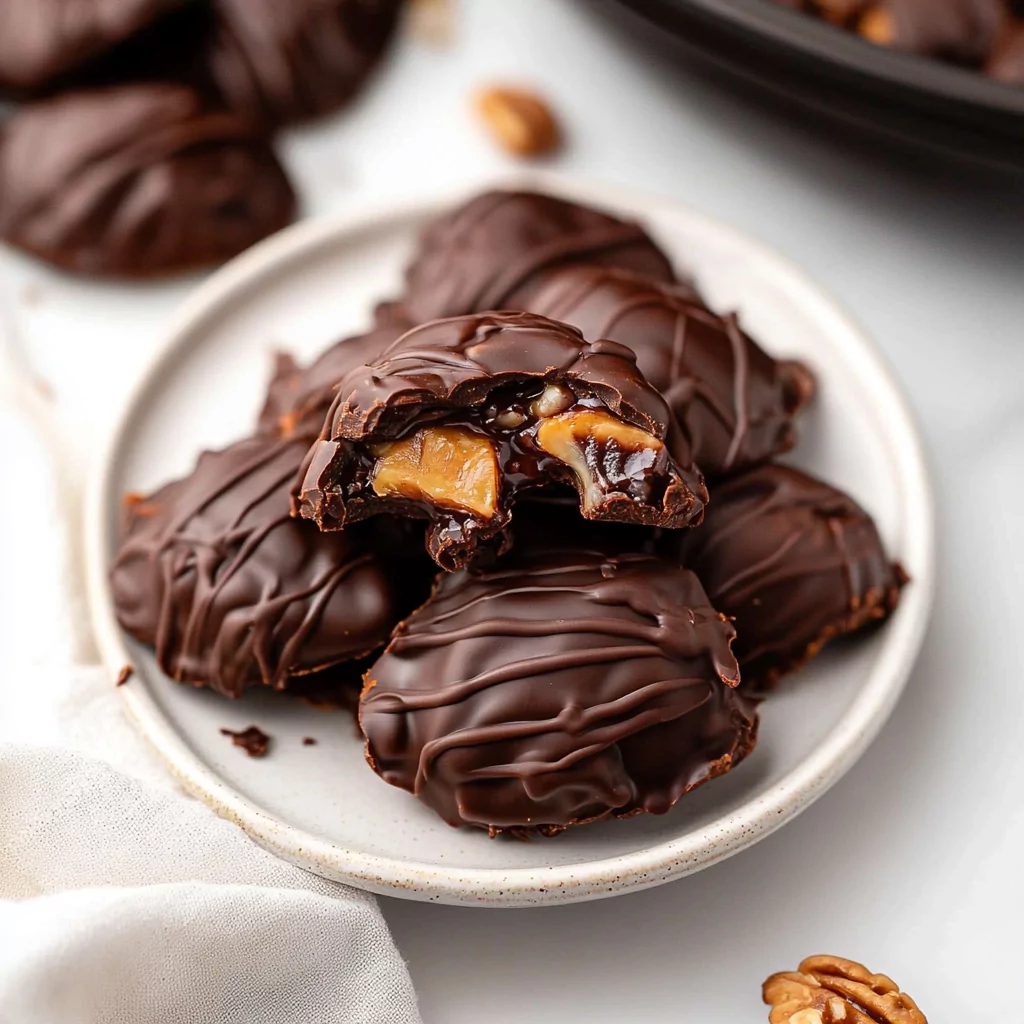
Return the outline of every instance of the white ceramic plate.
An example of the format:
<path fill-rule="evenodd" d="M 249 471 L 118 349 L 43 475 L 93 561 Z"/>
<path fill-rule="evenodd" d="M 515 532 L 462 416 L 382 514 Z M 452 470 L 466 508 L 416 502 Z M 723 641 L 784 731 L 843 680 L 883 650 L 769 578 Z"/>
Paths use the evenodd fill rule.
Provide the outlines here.
<path fill-rule="evenodd" d="M 132 662 L 137 674 L 122 690 L 127 711 L 184 786 L 276 853 L 310 870 L 372 891 L 445 903 L 527 906 L 596 898 L 652 885 L 695 871 L 735 853 L 784 824 L 828 789 L 859 758 L 887 719 L 903 687 L 921 643 L 930 604 L 933 575 L 932 509 L 927 474 L 915 428 L 902 395 L 873 346 L 828 297 L 793 267 L 755 241 L 672 202 L 545 176 L 546 188 L 642 218 L 675 260 L 692 270 L 713 306 L 740 309 L 745 325 L 771 352 L 805 358 L 820 375 L 820 401 L 804 419 L 796 462 L 849 491 L 873 513 L 890 550 L 914 577 L 893 619 L 874 635 L 829 650 L 764 706 L 759 748 L 738 770 L 686 797 L 670 814 L 590 825 L 545 841 L 490 840 L 483 832 L 450 829 L 409 795 L 386 785 L 366 767 L 351 718 L 264 693 L 234 702 L 172 683 L 158 671 L 150 654 L 121 632 L 116 623 L 105 571 L 114 550 L 119 501 L 124 491 L 145 491 L 189 471 L 201 448 L 221 446 L 249 432 L 261 402 L 272 350 L 283 346 L 306 358 L 366 322 L 372 301 L 396 293 L 403 263 L 418 229 L 451 200 L 301 223 L 247 253 L 202 284 L 170 329 L 161 356 L 140 384 L 118 424 L 91 493 L 86 524 L 90 595 L 97 636 L 110 671 Z M 220 734 L 221 727 L 242 728 L 256 723 L 275 739 L 270 757 L 252 760 Z"/>

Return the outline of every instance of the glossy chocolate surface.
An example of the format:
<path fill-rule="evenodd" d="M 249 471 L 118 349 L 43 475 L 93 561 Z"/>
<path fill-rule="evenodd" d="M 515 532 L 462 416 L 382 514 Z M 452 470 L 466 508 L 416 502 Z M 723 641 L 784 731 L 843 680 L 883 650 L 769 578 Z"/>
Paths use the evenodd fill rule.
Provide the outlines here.
<path fill-rule="evenodd" d="M 210 687 L 227 696 L 237 696 L 253 685 L 287 689 L 290 679 L 365 654 L 383 644 L 400 613 L 395 588 L 365 529 L 328 534 L 289 516 L 289 486 L 307 446 L 302 442 L 252 437 L 221 451 L 203 453 L 192 475 L 127 503 L 122 543 L 110 576 L 119 623 L 132 635 L 155 648 L 159 666 L 175 680 Z"/>
<path fill-rule="evenodd" d="M 36 92 L 103 55 L 161 16 L 182 8 L 190 0 L 4 0 L 0 7 L 0 95 L 15 95 Z"/>
<path fill-rule="evenodd" d="M 207 266 L 221 262 L 292 221 L 296 197 L 269 144 L 236 115 L 206 112 L 196 93 L 178 86 L 141 85 L 68 94 L 23 108 L 0 127 L 0 238 L 65 269 L 84 274 L 141 277 Z"/>
<path fill-rule="evenodd" d="M 667 812 L 684 793 L 733 767 L 754 748 L 757 722 L 753 707 L 735 691 L 739 671 L 730 649 L 733 627 L 710 606 L 696 576 L 677 566 L 644 556 L 617 559 L 573 552 L 515 563 L 478 576 L 462 572 L 441 577 L 432 599 L 396 630 L 392 643 L 368 673 L 359 711 L 370 764 L 385 780 L 418 796 L 448 823 L 524 833 L 554 833 L 567 826 L 614 815 Z"/>
<path fill-rule="evenodd" d="M 678 558 L 700 578 L 714 606 L 734 619 L 737 635 L 734 650 L 740 662 L 745 689 L 765 690 L 816 654 L 827 641 L 883 619 L 895 608 L 904 578 L 901 570 L 888 560 L 872 518 L 846 494 L 796 469 L 766 464 L 714 487 L 704 523 L 693 531 L 664 532 L 658 546 L 660 553 Z"/>
<path fill-rule="evenodd" d="M 612 339 L 634 350 L 641 373 L 661 392 L 687 437 L 694 461 L 709 478 L 733 473 L 791 448 L 795 442 L 794 417 L 814 393 L 811 371 L 797 363 L 776 361 L 742 331 L 734 315 L 718 316 L 706 308 L 688 287 L 661 283 L 618 269 L 575 265 L 547 272 L 529 301 L 529 310 L 577 326 L 588 340 Z"/>
<path fill-rule="evenodd" d="M 622 267 L 668 282 L 676 278 L 668 259 L 638 223 L 624 221 L 589 207 L 539 193 L 492 191 L 477 196 L 429 224 L 406 271 L 406 289 L 403 301 L 410 322 L 420 324 L 429 320 L 497 309 L 526 310 L 539 271 L 561 264 L 579 262 Z"/>
<path fill-rule="evenodd" d="M 267 125 L 278 125 L 307 120 L 339 109 L 351 99 L 380 58 L 396 24 L 402 0 L 216 0 L 218 22 L 203 57 L 204 69 L 219 99 L 229 107 Z"/>
<path fill-rule="evenodd" d="M 379 326 L 364 334 L 344 339 L 331 346 L 309 365 L 302 368 L 288 353 L 279 354 L 264 406 L 258 421 L 258 429 L 262 432 L 288 437 L 305 437 L 311 442 L 319 435 L 334 398 L 337 384 L 357 367 L 372 363 L 409 327 L 403 323 Z"/>
<path fill-rule="evenodd" d="M 295 509 L 330 530 L 383 511 L 430 517 L 429 552 L 444 568 L 456 568 L 470 559 L 478 542 L 498 536 L 510 520 L 512 506 L 519 490 L 561 480 L 578 488 L 584 516 L 673 528 L 698 522 L 706 495 L 700 474 L 693 467 L 663 399 L 640 375 L 631 351 L 613 342 L 588 343 L 572 329 L 537 316 L 507 313 L 456 318 L 427 324 L 402 336 L 374 366 L 358 368 L 341 383 L 320 439 L 313 447 L 303 467 Z M 442 498 L 428 503 L 380 493 L 377 483 L 382 444 L 451 426 L 493 448 L 499 464 L 493 508 L 484 514 L 454 510 Z M 543 433 L 553 422 L 534 413 L 533 401 L 552 386 L 567 397 L 557 418 L 583 424 L 593 416 L 615 423 L 629 441 L 601 440 L 596 433 L 584 436 L 587 481 L 543 446 Z M 654 448 L 629 448 L 638 434 L 650 441 Z M 503 426 L 510 415 L 514 426 Z"/>

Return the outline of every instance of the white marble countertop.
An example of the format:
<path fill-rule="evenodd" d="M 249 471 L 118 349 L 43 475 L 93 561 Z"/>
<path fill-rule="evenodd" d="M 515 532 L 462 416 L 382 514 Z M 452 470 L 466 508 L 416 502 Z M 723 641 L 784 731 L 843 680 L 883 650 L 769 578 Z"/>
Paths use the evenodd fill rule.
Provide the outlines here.
<path fill-rule="evenodd" d="M 836 952 L 892 974 L 938 1022 L 979 1020 L 1013 999 L 1020 966 L 1024 841 L 1024 646 L 1019 619 L 1024 604 L 1024 182 L 981 177 L 922 158 L 893 158 L 862 143 L 736 93 L 692 67 L 674 67 L 643 52 L 581 0 L 464 0 L 454 46 L 435 50 L 407 37 L 358 108 L 287 139 L 287 154 L 313 214 L 377 195 L 405 196 L 471 181 L 511 167 L 478 132 L 467 110 L 470 90 L 491 80 L 533 83 L 558 106 L 571 140 L 554 167 L 673 196 L 756 235 L 804 267 L 852 311 L 883 346 L 911 396 L 929 445 L 938 489 L 941 568 L 935 615 L 922 658 L 896 715 L 864 760 L 820 804 L 755 848 L 710 870 L 659 889 L 576 907 L 518 911 L 455 909 L 384 899 L 384 911 L 409 964 L 429 1024 L 547 1021 L 753 1024 L 766 1018 L 758 995 L 762 977 L 815 952 Z M 0 285 L 9 291 L 19 333 L 54 397 L 73 463 L 83 468 L 132 381 L 150 358 L 161 324 L 194 282 L 126 287 L 71 281 L 7 251 L 0 251 Z"/>

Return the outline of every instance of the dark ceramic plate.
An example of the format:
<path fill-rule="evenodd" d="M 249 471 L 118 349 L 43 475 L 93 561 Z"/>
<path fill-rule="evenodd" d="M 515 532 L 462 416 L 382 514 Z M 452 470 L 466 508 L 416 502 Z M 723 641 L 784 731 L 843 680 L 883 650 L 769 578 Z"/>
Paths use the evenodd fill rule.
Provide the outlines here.
<path fill-rule="evenodd" d="M 764 0 L 618 0 L 623 5 L 669 32 L 681 43 L 741 75 L 812 108 L 895 138 L 988 163 L 1024 171 L 1024 90 L 993 81 L 979 73 L 873 45 L 811 17 Z"/>

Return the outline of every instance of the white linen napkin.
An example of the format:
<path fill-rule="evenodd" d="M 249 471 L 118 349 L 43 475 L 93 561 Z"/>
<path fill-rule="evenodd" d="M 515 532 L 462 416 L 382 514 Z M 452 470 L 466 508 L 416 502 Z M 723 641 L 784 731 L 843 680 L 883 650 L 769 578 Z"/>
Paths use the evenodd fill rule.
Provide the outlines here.
<path fill-rule="evenodd" d="M 275 858 L 204 806 L 181 793 L 123 717 L 113 682 L 105 670 L 89 662 L 92 645 L 82 623 L 74 574 L 78 569 L 66 539 L 79 525 L 72 489 L 51 470 L 53 422 L 39 393 L 0 337 L 0 467 L 5 483 L 0 510 L 0 1024 L 264 1024 L 417 1024 L 420 1020 L 411 982 L 373 896 L 316 877 Z"/>

